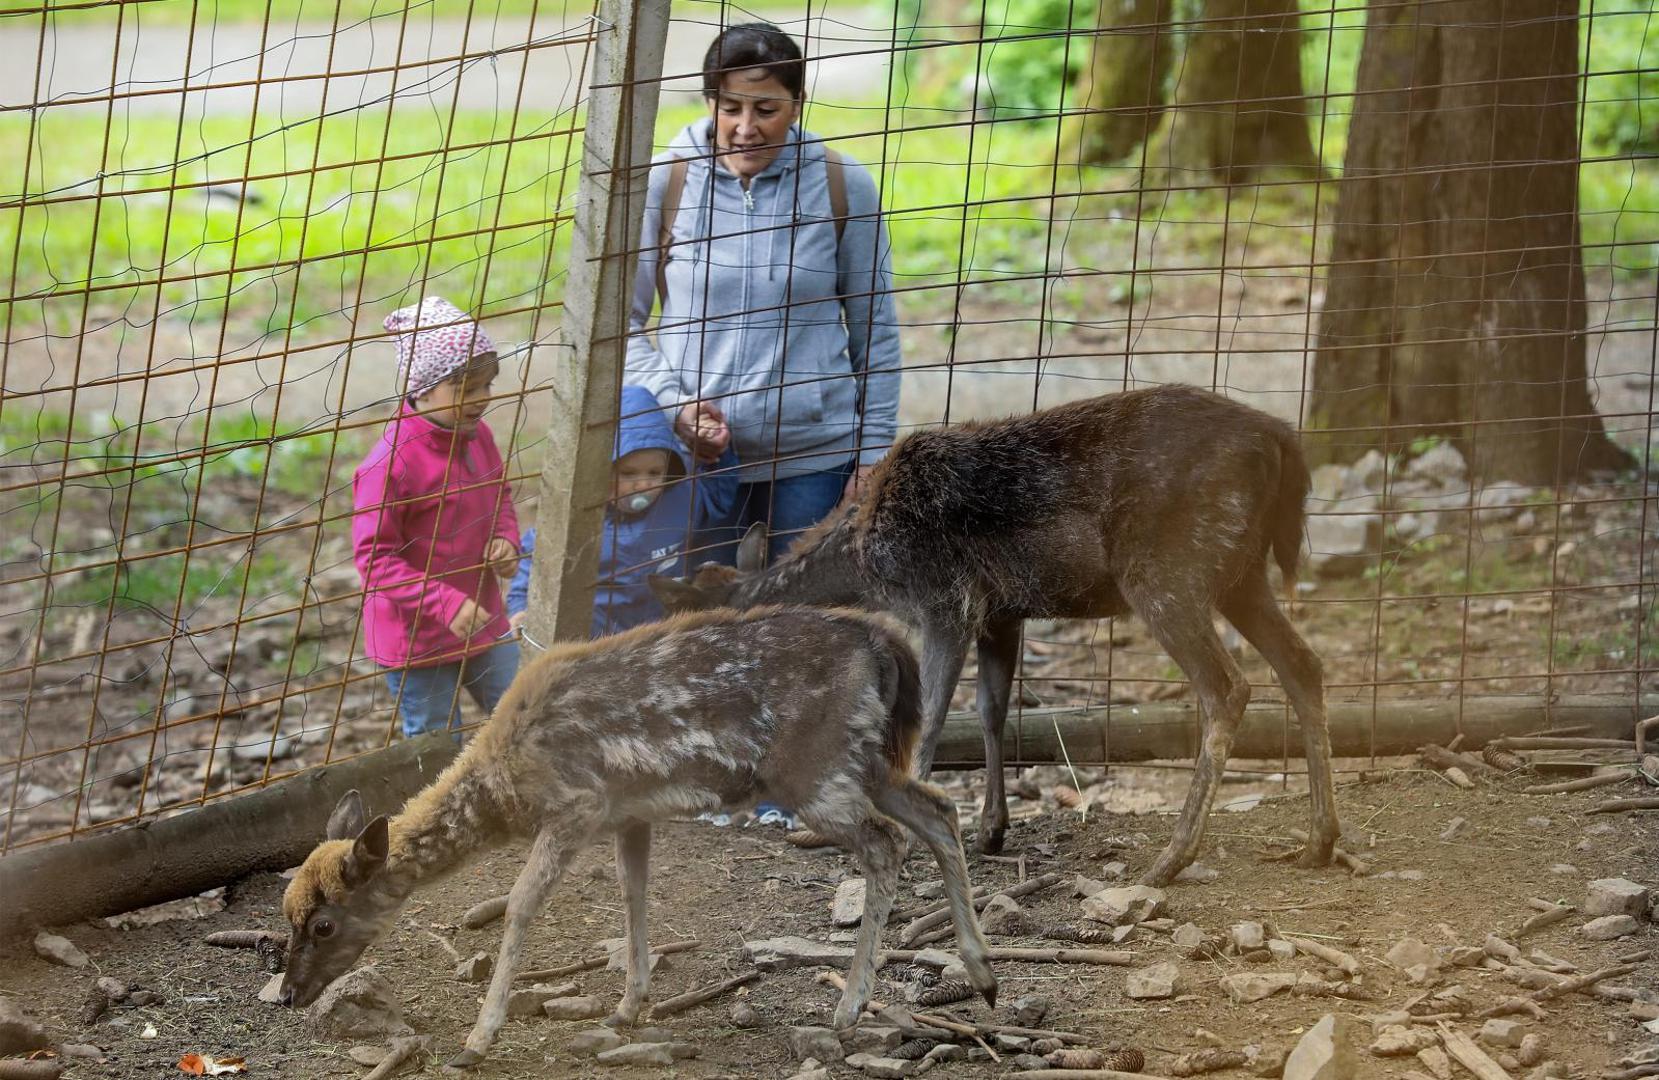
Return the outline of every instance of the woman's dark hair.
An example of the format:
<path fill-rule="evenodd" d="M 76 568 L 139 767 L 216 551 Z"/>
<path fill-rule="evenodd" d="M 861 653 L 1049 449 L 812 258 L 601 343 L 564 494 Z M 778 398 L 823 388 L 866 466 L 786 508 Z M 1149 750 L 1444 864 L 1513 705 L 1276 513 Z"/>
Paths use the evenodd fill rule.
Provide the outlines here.
<path fill-rule="evenodd" d="M 704 97 L 714 98 L 720 90 L 725 76 L 731 72 L 756 68 L 765 68 L 786 88 L 794 99 L 800 100 L 804 92 L 805 62 L 800 48 L 790 36 L 774 25 L 762 21 L 732 26 L 724 30 L 714 39 L 705 55 L 703 66 Z"/>

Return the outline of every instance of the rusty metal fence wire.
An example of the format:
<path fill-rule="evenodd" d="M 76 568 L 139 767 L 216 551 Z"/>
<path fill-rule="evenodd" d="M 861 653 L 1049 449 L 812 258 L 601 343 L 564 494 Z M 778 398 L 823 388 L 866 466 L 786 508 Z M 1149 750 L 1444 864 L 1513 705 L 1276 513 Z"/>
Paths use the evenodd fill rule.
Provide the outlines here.
<path fill-rule="evenodd" d="M 1210 387 L 1301 424 L 1319 467 L 1294 618 L 1326 661 L 1330 700 L 1369 709 L 1400 698 L 1450 710 L 1492 695 L 1591 695 L 1636 706 L 1657 667 L 1648 483 L 1659 301 L 1659 27 L 1639 0 L 1372 2 L 981 0 L 745 10 L 727 3 L 675 3 L 655 145 L 706 113 L 697 72 L 718 28 L 764 16 L 796 36 L 810 57 L 804 127 L 868 169 L 881 196 L 904 367 L 898 433 L 1176 380 Z M 527 523 L 561 357 L 558 328 L 591 44 L 606 28 L 590 9 L 535 0 L 102 0 L 0 10 L 0 226 L 5 346 L 0 411 L 0 852 L 187 808 L 388 744 L 399 732 L 381 670 L 364 657 L 350 540 L 352 472 L 397 402 L 383 315 L 424 295 L 443 294 L 480 315 L 504 354 L 489 417 Z M 1180 672 L 1132 620 L 1027 625 L 1016 728 L 1047 725 L 1046 707 L 1116 716 L 1187 694 Z M 1282 700 L 1266 664 L 1239 647 L 1257 700 Z"/>

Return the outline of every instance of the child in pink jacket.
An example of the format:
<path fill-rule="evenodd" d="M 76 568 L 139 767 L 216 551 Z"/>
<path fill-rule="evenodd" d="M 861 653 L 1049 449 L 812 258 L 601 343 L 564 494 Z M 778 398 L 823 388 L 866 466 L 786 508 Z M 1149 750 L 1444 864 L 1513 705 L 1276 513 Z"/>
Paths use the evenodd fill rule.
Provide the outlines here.
<path fill-rule="evenodd" d="M 482 415 L 499 365 L 495 347 L 477 324 L 445 299 L 431 296 L 386 318 L 385 327 L 396 335 L 399 386 L 405 393 L 398 412 L 354 474 L 354 558 L 364 583 L 364 636 L 367 655 L 385 668 L 406 736 L 456 727 L 462 687 L 485 712 L 491 711 L 517 672 L 518 650 L 509 633 L 498 575 L 510 579 L 517 565 L 517 520 L 500 453 Z"/>

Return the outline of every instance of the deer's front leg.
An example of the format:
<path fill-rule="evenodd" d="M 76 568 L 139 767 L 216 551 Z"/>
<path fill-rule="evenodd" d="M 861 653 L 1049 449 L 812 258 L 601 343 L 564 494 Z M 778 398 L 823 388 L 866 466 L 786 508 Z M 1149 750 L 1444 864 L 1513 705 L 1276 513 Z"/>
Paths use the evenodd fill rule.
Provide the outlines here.
<path fill-rule="evenodd" d="M 930 774 L 936 749 L 953 693 L 965 659 L 968 639 L 949 629 L 928 622 L 923 628 L 923 643 L 921 660 L 922 730 L 914 770 L 917 776 L 924 779 Z"/>
<path fill-rule="evenodd" d="M 1010 700 L 1010 693 L 1018 659 L 1021 624 L 1018 620 L 991 626 L 979 637 L 977 648 L 978 659 L 977 700 L 985 747 L 986 789 L 976 844 L 981 853 L 993 854 L 1002 850 L 1007 824 L 1007 815 L 1002 758 L 1002 736 Z"/>
<path fill-rule="evenodd" d="M 618 879 L 624 902 L 627 971 L 625 993 L 615 1012 L 605 1023 L 614 1027 L 626 1027 L 634 1024 L 646 999 L 651 969 L 647 930 L 647 891 L 651 829 L 649 822 L 630 821 L 621 827 L 616 836 L 616 855 Z"/>
<path fill-rule="evenodd" d="M 466 1047 L 447 1062 L 449 1068 L 470 1068 L 482 1062 L 506 1018 L 507 1005 L 524 940 L 532 920 L 536 917 L 565 868 L 573 851 L 563 832 L 557 833 L 550 826 L 538 834 L 530 849 L 527 861 L 510 892 L 504 920 L 503 936 L 495 971 L 477 1020 L 466 1042 Z"/>

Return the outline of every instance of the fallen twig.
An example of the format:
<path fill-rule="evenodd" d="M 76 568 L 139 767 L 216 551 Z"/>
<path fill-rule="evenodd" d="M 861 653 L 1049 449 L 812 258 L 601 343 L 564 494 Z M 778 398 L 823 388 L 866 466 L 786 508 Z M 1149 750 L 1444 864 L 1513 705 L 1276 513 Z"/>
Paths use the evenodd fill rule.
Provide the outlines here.
<path fill-rule="evenodd" d="M 1567 978 L 1557 984 L 1533 991 L 1529 996 L 1533 1000 L 1539 1002 L 1547 1001 L 1571 992 L 1580 991 L 1604 980 L 1623 976 L 1640 970 L 1641 964 L 1626 963 L 1600 969 L 1578 976 Z"/>
<path fill-rule="evenodd" d="M 1439 1026 L 1443 1044 L 1448 1054 L 1481 1080 L 1513 1080 L 1509 1073 L 1475 1044 L 1468 1036 L 1443 1021 Z"/>
<path fill-rule="evenodd" d="M 1545 1012 L 1531 997 L 1510 997 L 1473 1015 L 1475 1019 L 1488 1019 L 1517 1014 L 1525 1014 L 1537 1019 L 1544 1019 Z"/>
<path fill-rule="evenodd" d="M 596 957 L 592 957 L 556 968 L 527 970 L 515 976 L 514 982 L 532 982 L 566 977 L 570 975 L 603 967 L 610 961 L 610 953 Z M 692 939 L 684 941 L 674 942 L 651 948 L 650 952 L 654 955 L 666 955 L 699 949 L 703 943 L 699 940 Z"/>
<path fill-rule="evenodd" d="M 502 917 L 507 907 L 508 898 L 505 894 L 481 902 L 468 909 L 461 918 L 461 925 L 468 929 L 479 929 Z"/>
<path fill-rule="evenodd" d="M 966 1037 L 1001 1034 L 1037 1039 L 1048 1038 L 1056 1039 L 1069 1045 L 1083 1045 L 1091 1040 L 1077 1033 L 979 1022 L 971 1023 L 930 1013 L 910 1012 L 910 1017 L 916 1023 Z M 845 990 L 845 978 L 838 972 L 827 970 L 818 972 L 816 982 L 841 990 Z M 879 1015 L 892 1007 L 874 999 L 865 1006 L 871 1013 Z"/>
<path fill-rule="evenodd" d="M 936 901 L 930 903 L 912 906 L 908 908 L 895 910 L 889 915 L 889 925 L 902 922 L 906 922 L 938 910 L 941 903 Z M 991 887 L 986 885 L 973 886 L 970 895 L 975 899 L 989 895 L 993 891 Z"/>
<path fill-rule="evenodd" d="M 1580 737 L 1517 736 L 1513 737 L 1502 737 L 1490 741 L 1487 745 L 1510 750 L 1557 750 L 1580 749 L 1635 749 L 1634 740 Z"/>
<path fill-rule="evenodd" d="M 63 1066 L 59 1061 L 46 1059 L 31 1060 L 21 1059 L 0 1059 L 0 1080 L 59 1080 Z"/>
<path fill-rule="evenodd" d="M 1513 935 L 1518 938 L 1565 920 L 1578 910 L 1575 905 L 1558 904 L 1537 899 L 1529 901 L 1540 913 L 1526 919 Z"/>
<path fill-rule="evenodd" d="M 1361 876 L 1368 874 L 1370 870 L 1369 866 L 1362 860 L 1338 845 L 1333 848 L 1333 856 L 1335 860 L 1346 868 L 1354 875 Z M 1293 828 L 1286 831 L 1295 839 L 1304 844 L 1309 843 L 1309 837 L 1307 833 L 1300 829 Z"/>
<path fill-rule="evenodd" d="M 361 1080 L 386 1080 L 406 1064 L 426 1054 L 430 1041 L 430 1036 L 402 1036 L 393 1038 L 390 1042 L 390 1052 Z"/>
<path fill-rule="evenodd" d="M 1639 1080 L 1643 1078 L 1659 1076 L 1659 1063 L 1645 1063 L 1618 1070 L 1605 1070 L 1599 1075 L 1605 1080 Z"/>
<path fill-rule="evenodd" d="M 1087 1069 L 1081 1070 L 1059 1069 L 1036 1069 L 1025 1071 L 1021 1071 L 1011 1074 L 1028 1080 L 1169 1080 L 1169 1078 L 1142 1072 L 1133 1073 L 1107 1069 Z"/>
<path fill-rule="evenodd" d="M 1438 770 L 1456 767 L 1479 774 L 1502 776 L 1502 771 L 1488 764 L 1477 756 L 1472 754 L 1455 752 L 1439 745 L 1430 743 L 1418 748 L 1418 753 L 1425 763 Z"/>
<path fill-rule="evenodd" d="M 654 1020 L 678 1014 L 759 978 L 761 973 L 757 970 L 752 970 L 736 976 L 672 997 L 654 1005 L 650 1011 L 650 1018 Z"/>
<path fill-rule="evenodd" d="M 1633 772 L 1621 771 L 1596 774 L 1578 779 L 1530 786 L 1522 789 L 1521 793 L 1527 795 L 1542 795 L 1582 791 L 1624 782 L 1633 778 Z"/>
<path fill-rule="evenodd" d="M 993 895 L 1003 895 L 1013 899 L 1054 886 L 1065 880 L 1065 874 L 1050 873 L 972 899 L 975 910 L 983 910 Z M 910 921 L 900 934 L 900 944 L 911 945 L 926 932 L 951 920 L 949 901 L 943 901 L 930 910 Z"/>
<path fill-rule="evenodd" d="M 1300 951 L 1316 957 L 1350 975 L 1357 975 L 1361 969 L 1358 961 L 1348 954 L 1330 947 L 1298 936 L 1281 934 L 1282 939 L 1291 943 Z"/>
<path fill-rule="evenodd" d="M 1644 719 L 1636 724 L 1634 735 L 1634 745 L 1638 754 L 1645 754 L 1647 735 L 1649 731 L 1659 730 L 1659 715 Z"/>
<path fill-rule="evenodd" d="M 1659 798 L 1646 797 L 1609 800 L 1589 809 L 1586 813 L 1597 814 L 1659 809 Z"/>
<path fill-rule="evenodd" d="M 203 939 L 203 943 L 210 946 L 225 948 L 257 949 L 262 941 L 279 939 L 286 943 L 286 937 L 261 930 L 232 930 L 209 933 Z"/>

